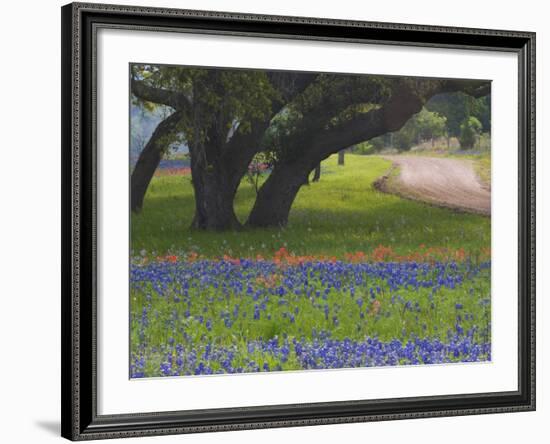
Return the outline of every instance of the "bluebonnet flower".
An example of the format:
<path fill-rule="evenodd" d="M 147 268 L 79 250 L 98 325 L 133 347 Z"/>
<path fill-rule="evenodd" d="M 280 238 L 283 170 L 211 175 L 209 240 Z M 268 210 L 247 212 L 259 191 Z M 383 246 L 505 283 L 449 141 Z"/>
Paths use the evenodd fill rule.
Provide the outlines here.
<path fill-rule="evenodd" d="M 311 261 L 281 268 L 269 260 L 255 261 L 244 259 L 237 262 L 198 259 L 194 261 L 152 262 L 142 265 L 131 264 L 130 283 L 133 299 L 137 304 L 131 314 L 132 332 L 130 374 L 132 378 L 152 376 L 275 371 L 285 368 L 308 369 L 482 361 L 491 359 L 490 324 L 490 299 L 470 290 L 477 275 L 486 277 L 490 262 L 477 264 L 398 262 L 352 263 Z M 404 323 L 402 334 L 397 337 L 376 338 L 378 322 L 392 322 L 392 314 Z M 431 323 L 426 316 L 433 316 L 428 307 L 444 317 L 454 310 L 450 323 Z M 254 336 L 254 322 L 261 319 L 268 324 L 258 337 Z M 475 314 L 463 312 L 466 300 L 480 308 Z M 326 322 L 311 326 L 311 318 L 323 314 Z M 212 336 L 225 326 L 227 335 Z M 276 283 L 265 284 L 273 275 L 278 275 Z M 359 309 L 351 310 L 350 295 Z M 197 329 L 195 321 L 203 324 L 205 329 Z M 155 337 L 166 338 L 164 343 L 156 342 Z M 354 337 L 341 338 L 342 331 Z M 281 325 L 281 317 L 290 321 Z M 460 292 L 451 293 L 454 288 L 460 288 Z M 231 338 L 238 338 L 238 345 Z"/>

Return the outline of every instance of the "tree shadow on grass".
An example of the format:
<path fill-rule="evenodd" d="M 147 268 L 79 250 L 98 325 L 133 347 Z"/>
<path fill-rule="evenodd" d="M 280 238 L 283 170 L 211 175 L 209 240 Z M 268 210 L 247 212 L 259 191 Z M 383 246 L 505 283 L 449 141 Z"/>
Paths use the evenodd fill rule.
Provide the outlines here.
<path fill-rule="evenodd" d="M 375 192 L 367 192 L 364 198 L 341 199 L 340 192 L 325 194 L 325 200 L 307 199 L 298 200 L 291 210 L 288 227 L 256 228 L 245 227 L 239 232 L 202 232 L 189 229 L 194 213 L 194 198 L 192 194 L 172 194 L 168 196 L 156 196 L 146 201 L 141 214 L 132 219 L 132 246 L 138 251 L 142 249 L 161 252 L 170 249 L 178 249 L 198 251 L 207 255 L 234 254 L 270 253 L 273 248 L 278 249 L 286 243 L 302 254 L 330 254 L 334 251 L 369 249 L 381 244 L 408 249 L 417 247 L 421 244 L 432 246 L 472 247 L 478 244 L 485 244 L 490 238 L 490 219 L 476 215 L 458 212 Z M 251 193 L 245 193 L 235 204 L 241 222 L 247 209 Z"/>

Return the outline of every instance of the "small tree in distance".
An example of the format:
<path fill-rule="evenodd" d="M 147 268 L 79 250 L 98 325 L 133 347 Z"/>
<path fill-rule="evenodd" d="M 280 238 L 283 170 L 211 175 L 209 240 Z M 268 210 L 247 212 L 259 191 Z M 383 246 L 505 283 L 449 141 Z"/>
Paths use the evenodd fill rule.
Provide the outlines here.
<path fill-rule="evenodd" d="M 421 140 L 431 140 L 432 148 L 434 145 L 434 141 L 435 139 L 444 135 L 446 131 L 446 127 L 447 119 L 443 116 L 436 112 L 431 112 L 424 108 L 419 113 L 414 116 L 414 125 L 418 133 L 418 138 Z"/>
<path fill-rule="evenodd" d="M 247 181 L 251 184 L 255 191 L 257 196 L 259 189 L 262 175 L 267 174 L 272 167 L 274 161 L 270 153 L 261 152 L 256 154 L 249 165 L 248 170 L 246 174 Z"/>
<path fill-rule="evenodd" d="M 411 149 L 413 145 L 427 140 L 431 140 L 433 148 L 435 138 L 443 136 L 446 130 L 446 118 L 438 113 L 429 111 L 424 107 L 420 112 L 412 116 L 406 124 L 398 131 L 393 134 L 393 146 L 400 151 L 406 151 Z"/>
<path fill-rule="evenodd" d="M 470 116 L 461 123 L 460 128 L 460 132 L 459 141 L 461 148 L 466 149 L 470 149 L 474 147 L 476 142 L 478 138 L 481 133 L 482 127 L 481 123 L 476 117 Z"/>

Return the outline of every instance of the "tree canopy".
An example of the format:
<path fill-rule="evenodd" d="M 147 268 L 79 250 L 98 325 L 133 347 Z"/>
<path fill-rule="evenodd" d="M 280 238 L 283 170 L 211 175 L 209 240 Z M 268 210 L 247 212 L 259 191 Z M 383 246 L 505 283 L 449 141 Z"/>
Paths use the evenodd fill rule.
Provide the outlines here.
<path fill-rule="evenodd" d="M 468 101 L 460 96 L 464 107 L 476 107 L 481 115 L 489 108 L 470 97 L 483 97 L 490 91 L 490 82 L 475 81 L 319 73 L 301 73 L 278 71 L 202 68 L 148 65 L 132 65 L 131 88 L 134 100 L 146 107 L 165 106 L 174 110 L 156 129 L 140 157 L 132 176 L 132 189 L 141 199 L 164 150 L 175 139 L 184 141 L 189 147 L 191 169 L 196 205 L 195 228 L 222 229 L 239 227 L 233 208 L 233 201 L 238 186 L 255 156 L 262 152 L 269 158 L 272 168 L 268 178 L 257 190 L 257 199 L 246 224 L 254 226 L 285 225 L 296 192 L 307 181 L 309 173 L 330 155 L 349 147 L 392 132 L 407 131 L 407 125 L 415 129 L 418 137 L 427 138 L 438 137 L 450 114 L 441 101 L 431 104 L 440 110 L 422 109 L 435 96 L 461 92 L 468 95 Z"/>

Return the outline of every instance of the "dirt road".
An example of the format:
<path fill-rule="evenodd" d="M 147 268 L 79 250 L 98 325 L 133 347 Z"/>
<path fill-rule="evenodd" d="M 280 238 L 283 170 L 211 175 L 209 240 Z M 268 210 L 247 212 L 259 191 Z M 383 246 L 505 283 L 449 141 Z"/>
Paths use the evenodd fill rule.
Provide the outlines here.
<path fill-rule="evenodd" d="M 491 202 L 491 193 L 489 189 L 483 186 L 473 168 L 473 162 L 469 160 L 413 156 L 397 156 L 383 156 L 387 159 L 391 160 L 399 172 L 396 176 L 391 173 L 378 181 L 377 185 L 381 190 L 401 195 L 410 198 L 424 201 L 441 206 L 490 216 Z"/>

